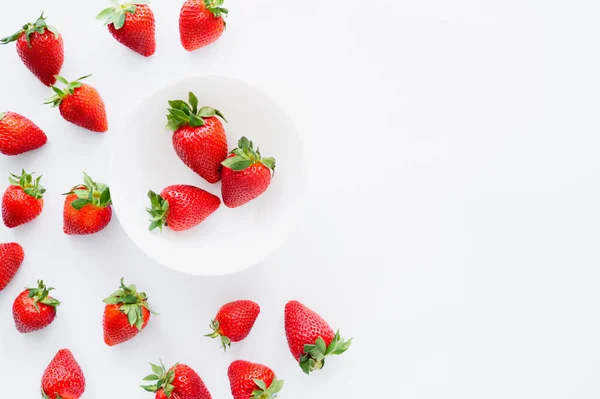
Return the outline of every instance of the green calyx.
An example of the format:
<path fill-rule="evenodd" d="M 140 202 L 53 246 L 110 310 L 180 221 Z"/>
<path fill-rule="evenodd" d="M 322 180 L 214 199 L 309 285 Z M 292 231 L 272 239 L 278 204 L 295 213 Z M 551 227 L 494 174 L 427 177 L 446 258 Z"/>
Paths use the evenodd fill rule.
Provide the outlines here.
<path fill-rule="evenodd" d="M 147 381 L 155 381 L 154 385 L 143 385 L 140 387 L 149 392 L 156 392 L 162 388 L 166 396 L 170 398 L 172 394 L 174 389 L 174 385 L 172 383 L 175 377 L 175 369 L 177 366 L 177 364 L 167 371 L 161 360 L 160 362 L 160 366 L 150 363 L 153 373 L 147 376 L 142 380 Z"/>
<path fill-rule="evenodd" d="M 68 195 L 75 194 L 78 198 L 71 203 L 71 206 L 77 210 L 81 209 L 85 206 L 89 204 L 97 207 L 104 208 L 112 204 L 109 187 L 106 184 L 94 182 L 84 171 L 84 184 L 76 186 L 69 192 L 62 195 Z"/>
<path fill-rule="evenodd" d="M 43 14 L 37 19 L 35 23 L 28 23 L 20 30 L 14 34 L 10 36 L 0 39 L 0 44 L 7 44 L 11 42 L 16 41 L 22 34 L 26 34 L 26 38 L 29 48 L 31 48 L 30 36 L 35 32 L 40 34 L 44 34 L 46 30 L 52 32 L 57 38 L 59 34 L 58 31 L 55 27 L 47 25 L 45 21 L 46 19 Z"/>
<path fill-rule="evenodd" d="M 228 12 L 227 8 L 220 7 L 223 5 L 224 0 L 204 0 L 204 4 L 207 9 L 212 12 L 216 19 L 217 18 L 227 16 Z"/>
<path fill-rule="evenodd" d="M 145 292 L 138 293 L 135 285 L 124 286 L 124 278 L 121 278 L 120 283 L 120 289 L 114 292 L 107 298 L 102 301 L 106 304 L 120 305 L 120 310 L 126 315 L 131 326 L 135 326 L 141 332 L 144 321 L 143 318 L 142 308 L 146 308 L 153 314 L 155 314 L 149 306 L 147 300 L 148 298 Z"/>
<path fill-rule="evenodd" d="M 53 288 L 47 288 L 42 280 L 37 280 L 38 286 L 37 288 L 26 288 L 29 292 L 28 297 L 33 299 L 33 303 L 37 311 L 39 312 L 39 304 L 44 304 L 55 308 L 60 305 L 60 301 L 49 297 L 49 292 L 55 289 Z"/>
<path fill-rule="evenodd" d="M 278 393 L 282 390 L 284 384 L 284 380 L 279 380 L 275 377 L 272 382 L 268 388 L 263 380 L 257 379 L 253 380 L 259 389 L 255 390 L 252 394 L 251 399 L 271 399 L 276 398 Z"/>
<path fill-rule="evenodd" d="M 253 142 L 244 137 L 242 137 L 238 142 L 238 148 L 237 148 L 230 152 L 236 156 L 230 157 L 223 161 L 222 165 L 229 168 L 234 171 L 242 171 L 257 163 L 261 163 L 266 167 L 274 172 L 275 171 L 276 161 L 274 158 L 262 158 L 259 148 L 254 151 Z"/>
<path fill-rule="evenodd" d="M 47 395 L 46 394 L 42 389 L 41 394 L 42 398 L 45 399 L 64 399 L 57 393 L 56 392 L 56 396 L 52 398 Z"/>
<path fill-rule="evenodd" d="M 325 358 L 330 355 L 341 355 L 349 348 L 352 342 L 352 339 L 346 341 L 340 337 L 339 330 L 330 344 L 328 347 L 325 342 L 320 336 L 316 341 L 314 345 L 308 344 L 304 346 L 304 354 L 300 360 L 300 366 L 305 373 L 309 374 L 313 371 L 322 369 L 325 364 Z"/>
<path fill-rule="evenodd" d="M 169 101 L 170 108 L 168 109 L 167 122 L 167 129 L 174 131 L 180 128 L 180 127 L 188 125 L 194 127 L 205 126 L 204 118 L 208 118 L 218 116 L 226 122 L 228 122 L 221 112 L 211 107 L 206 107 L 198 108 L 198 99 L 191 91 L 189 94 L 189 104 L 181 100 L 177 100 Z"/>
<path fill-rule="evenodd" d="M 151 202 L 151 207 L 146 209 L 151 216 L 149 230 L 149 232 L 159 227 L 162 233 L 163 226 L 167 226 L 166 218 L 169 208 L 169 202 L 165 200 L 159 195 L 152 191 L 148 191 L 148 196 Z"/>
<path fill-rule="evenodd" d="M 50 104 L 54 107 L 58 107 L 61 103 L 64 98 L 75 93 L 75 89 L 80 88 L 83 84 L 81 81 L 91 76 L 91 74 L 79 78 L 72 82 L 67 81 L 64 77 L 59 76 L 55 76 L 58 81 L 67 86 L 63 90 L 53 85 L 52 88 L 56 95 L 45 100 L 44 104 Z"/>
<path fill-rule="evenodd" d="M 13 185 L 21 187 L 25 193 L 37 199 L 41 199 L 46 191 L 44 187 L 40 185 L 41 175 L 34 180 L 33 177 L 34 173 L 28 174 L 23 168 L 21 175 L 13 174 L 11 173 L 9 177 L 9 182 Z"/>
<path fill-rule="evenodd" d="M 4 118 L 6 114 L 6 112 L 0 112 L 0 120 L 1 122 Z"/>
<path fill-rule="evenodd" d="M 119 4 L 118 0 L 109 0 L 113 6 L 105 9 L 98 14 L 96 18 L 98 20 L 104 20 L 106 25 L 113 24 L 114 28 L 118 30 L 124 26 L 126 19 L 126 13 L 135 14 L 137 8 L 136 5 L 143 5 L 151 3 L 147 0 L 139 0 L 132 3 Z"/>
<path fill-rule="evenodd" d="M 213 338 L 220 338 L 221 340 L 223 350 L 226 351 L 228 347 L 232 346 L 231 345 L 231 342 L 229 338 L 222 334 L 220 330 L 220 323 L 216 320 L 212 319 L 211 324 L 208 326 L 214 331 L 211 333 L 203 336 L 215 339 Z"/>

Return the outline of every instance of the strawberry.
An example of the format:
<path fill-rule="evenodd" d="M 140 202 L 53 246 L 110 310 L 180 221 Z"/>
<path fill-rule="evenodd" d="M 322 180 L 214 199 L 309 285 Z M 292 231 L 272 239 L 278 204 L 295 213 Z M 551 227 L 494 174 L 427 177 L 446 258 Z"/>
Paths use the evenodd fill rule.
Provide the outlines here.
<path fill-rule="evenodd" d="M 110 191 L 108 186 L 102 183 L 95 183 L 88 175 L 84 173 L 84 184 L 76 186 L 69 192 L 63 195 L 66 195 L 63 212 L 63 231 L 69 235 L 84 235 L 97 233 L 106 227 L 111 220 L 112 214 Z"/>
<path fill-rule="evenodd" d="M 321 369 L 325 363 L 325 357 L 329 355 L 339 355 L 345 352 L 351 345 L 352 339 L 346 341 L 340 337 L 339 330 L 336 334 L 331 327 L 316 313 L 297 301 L 289 301 L 285 307 L 285 329 L 289 347 L 292 354 L 299 363 L 303 371 L 307 374 L 315 370 Z"/>
<path fill-rule="evenodd" d="M 64 47 L 62 37 L 55 28 L 46 24 L 44 15 L 42 14 L 35 23 L 29 23 L 23 26 L 23 28 L 14 34 L 0 40 L 0 44 L 7 44 L 16 40 L 17 51 L 19 56 L 26 66 L 41 82 L 47 86 L 53 85 L 56 81 L 55 75 L 59 74 L 63 65 L 64 59 Z"/>
<path fill-rule="evenodd" d="M 128 341 L 140 333 L 147 325 L 150 318 L 151 310 L 147 301 L 147 295 L 143 292 L 138 294 L 135 285 L 125 286 L 123 277 L 121 281 L 120 289 L 104 300 L 105 306 L 103 321 L 104 339 L 105 343 L 109 346 L 113 346 Z"/>
<path fill-rule="evenodd" d="M 108 131 L 108 126 L 105 105 L 100 95 L 96 89 L 88 85 L 80 82 L 92 75 L 88 75 L 78 79 L 73 82 L 69 82 L 61 76 L 57 76 L 57 80 L 66 85 L 66 89 L 61 89 L 55 86 L 51 86 L 56 95 L 46 100 L 45 104 L 52 104 L 53 107 L 58 107 L 63 118 L 67 121 L 91 131 L 102 133 Z"/>
<path fill-rule="evenodd" d="M 61 348 L 44 371 L 41 384 L 42 397 L 45 399 L 79 399 L 83 394 L 85 390 L 85 377 L 79 365 L 70 350 Z"/>
<path fill-rule="evenodd" d="M 222 306 L 215 317 L 212 321 L 210 326 L 214 332 L 205 336 L 212 338 L 220 337 L 222 344 L 224 350 L 231 345 L 231 342 L 238 342 L 246 338 L 249 334 L 260 312 L 260 306 L 251 300 L 241 300 L 228 303 Z"/>
<path fill-rule="evenodd" d="M 47 137 L 43 131 L 31 121 L 25 117 L 19 114 L 10 112 L 0 113 L 0 153 L 7 155 L 18 155 L 42 147 L 47 141 Z"/>
<path fill-rule="evenodd" d="M 155 52 L 156 48 L 155 33 L 155 21 L 153 11 L 146 5 L 150 2 L 147 0 L 138 0 L 131 3 L 127 3 L 120 5 L 117 1 L 113 1 L 114 6 L 104 9 L 97 17 L 98 20 L 106 20 L 106 24 L 110 32 L 117 41 L 136 52 L 146 57 L 152 56 Z"/>
<path fill-rule="evenodd" d="M 147 391 L 156 393 L 155 398 L 158 399 L 172 398 L 177 399 L 211 399 L 211 395 L 199 375 L 193 369 L 186 365 L 178 363 L 167 371 L 162 362 L 160 366 L 150 363 L 153 373 L 144 378 L 144 381 L 157 381 L 152 385 L 146 385 L 140 386 Z"/>
<path fill-rule="evenodd" d="M 12 173 L 9 178 L 10 185 L 6 190 L 2 198 L 2 215 L 4 224 L 10 229 L 31 221 L 40 215 L 42 211 L 44 202 L 42 197 L 46 190 L 39 184 L 42 176 L 39 176 L 37 179 L 33 180 L 32 174 L 28 174 L 23 169 L 21 176 Z"/>
<path fill-rule="evenodd" d="M 227 139 L 225 131 L 217 116 L 226 121 L 222 113 L 214 108 L 208 107 L 198 108 L 198 100 L 194 93 L 189 92 L 189 105 L 182 100 L 169 101 L 169 106 L 167 118 L 168 122 L 167 128 L 174 131 L 173 138 L 173 145 L 177 154 L 183 162 L 195 172 L 210 183 L 215 183 L 221 180 L 222 161 L 228 156 Z"/>
<path fill-rule="evenodd" d="M 275 398 L 282 389 L 284 384 L 284 380 L 278 380 L 272 370 L 266 366 L 247 361 L 239 360 L 232 362 L 228 369 L 228 375 L 230 382 L 232 395 L 234 399 L 264 399 Z"/>
<path fill-rule="evenodd" d="M 242 137 L 238 143 L 238 148 L 234 149 L 225 161 L 222 162 L 224 167 L 222 171 L 222 195 L 224 204 L 230 208 L 235 208 L 243 205 L 251 201 L 264 193 L 270 185 L 271 179 L 275 169 L 276 162 L 274 158 L 262 158 L 259 149 L 254 150 L 252 141 L 249 141 L 246 137 Z"/>
<path fill-rule="evenodd" d="M 174 231 L 180 231 L 187 230 L 198 225 L 219 208 L 221 202 L 219 198 L 206 191 L 196 187 L 188 185 L 176 185 L 167 187 L 158 195 L 150 190 L 148 194 L 151 201 L 151 208 L 146 209 L 152 217 L 149 229 L 151 231 L 158 227 L 162 230 L 163 226 L 167 226 Z"/>
<path fill-rule="evenodd" d="M 22 263 L 24 258 L 24 251 L 21 245 L 17 243 L 4 243 L 0 245 L 0 291 L 2 291 L 11 281 L 15 275 Z"/>
<path fill-rule="evenodd" d="M 226 25 L 223 16 L 228 15 L 228 9 L 222 8 L 223 0 L 186 0 L 181 9 L 179 23 L 181 44 L 188 51 L 193 51 L 217 41 L 224 31 Z"/>
<path fill-rule="evenodd" d="M 19 295 L 15 300 L 13 304 L 13 316 L 17 330 L 22 333 L 27 333 L 43 329 L 52 323 L 56 316 L 56 308 L 60 305 L 59 301 L 49 296 L 49 292 L 55 288 L 46 288 L 42 280 L 38 280 L 38 288 L 28 288 Z"/>

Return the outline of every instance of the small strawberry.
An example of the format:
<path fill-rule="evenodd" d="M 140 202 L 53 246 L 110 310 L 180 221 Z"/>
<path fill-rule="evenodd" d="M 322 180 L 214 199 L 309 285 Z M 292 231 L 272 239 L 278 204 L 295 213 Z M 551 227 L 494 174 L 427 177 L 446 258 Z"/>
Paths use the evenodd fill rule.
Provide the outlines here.
<path fill-rule="evenodd" d="M 12 173 L 9 178 L 10 185 L 6 190 L 2 198 L 2 215 L 4 224 L 10 229 L 31 221 L 40 215 L 42 211 L 44 202 L 42 197 L 46 190 L 40 184 L 41 175 L 37 179 L 33 180 L 32 174 L 28 174 L 23 169 L 21 176 Z"/>
<path fill-rule="evenodd" d="M 106 227 L 111 220 L 112 214 L 110 191 L 108 186 L 102 183 L 95 183 L 88 175 L 84 173 L 84 184 L 76 186 L 69 192 L 63 195 L 66 195 L 63 212 L 63 231 L 69 235 L 85 235 L 97 233 Z"/>
<path fill-rule="evenodd" d="M 155 33 L 155 20 L 153 12 L 147 4 L 149 4 L 149 0 L 136 0 L 131 3 L 127 3 L 120 5 L 117 1 L 113 1 L 114 6 L 104 9 L 97 17 L 98 20 L 106 20 L 106 24 L 110 32 L 117 41 L 136 52 L 146 57 L 152 56 L 155 52 L 156 48 Z"/>
<path fill-rule="evenodd" d="M 259 149 L 254 150 L 252 141 L 249 141 L 246 137 L 242 137 L 238 143 L 238 148 L 234 149 L 226 160 L 222 162 L 224 167 L 222 173 L 222 195 L 224 204 L 230 208 L 235 208 L 243 205 L 253 200 L 265 192 L 269 186 L 275 169 L 275 158 L 262 158 Z"/>
<path fill-rule="evenodd" d="M 22 333 L 27 333 L 43 329 L 52 323 L 56 316 L 56 308 L 60 305 L 59 301 L 49 296 L 50 291 L 54 290 L 54 288 L 46 288 L 42 280 L 38 280 L 38 288 L 28 288 L 19 295 L 15 300 L 13 304 L 13 316 L 17 330 Z"/>
<path fill-rule="evenodd" d="M 60 73 L 64 60 L 64 47 L 62 37 L 55 28 L 46 24 L 44 15 L 42 14 L 35 23 L 29 23 L 23 26 L 23 28 L 13 35 L 0 40 L 0 44 L 7 44 L 16 40 L 17 51 L 19 56 L 26 66 L 41 82 L 47 86 L 53 85 L 56 81 L 55 75 Z"/>
<path fill-rule="evenodd" d="M 217 41 L 224 31 L 226 24 L 223 18 L 228 14 L 228 9 L 222 8 L 223 0 L 186 0 L 181 9 L 179 23 L 181 44 L 188 51 L 193 51 Z"/>
<path fill-rule="evenodd" d="M 277 380 L 274 372 L 266 366 L 242 360 L 232 362 L 228 369 L 228 375 L 230 382 L 232 395 L 234 399 L 264 399 L 275 398 L 282 389 L 284 384 L 284 380 Z"/>
<path fill-rule="evenodd" d="M 10 112 L 0 113 L 0 153 L 7 155 L 16 155 L 31 151 L 41 147 L 47 142 L 47 137 L 43 131 L 31 121 L 25 117 L 19 114 Z"/>
<path fill-rule="evenodd" d="M 42 398 L 47 399 L 79 399 L 83 394 L 85 390 L 85 378 L 80 366 L 69 349 L 60 349 L 45 370 L 42 377 L 41 388 Z"/>
<path fill-rule="evenodd" d="M 226 133 L 222 124 L 216 116 L 226 120 L 221 112 L 210 107 L 203 107 L 198 110 L 198 98 L 190 91 L 188 104 L 181 100 L 169 101 L 170 106 L 167 117 L 168 123 L 166 127 L 174 132 L 172 140 L 175 151 L 182 161 L 195 172 L 210 183 L 215 183 L 221 180 L 222 161 L 227 157 L 228 150 Z"/>
<path fill-rule="evenodd" d="M 167 371 L 162 362 L 160 366 L 150 363 L 153 373 L 144 378 L 144 381 L 157 381 L 152 385 L 145 385 L 141 386 L 145 391 L 156 393 L 155 398 L 160 399 L 170 398 L 177 399 L 211 399 L 211 395 L 199 375 L 193 369 L 186 365 L 178 363 Z"/>
<path fill-rule="evenodd" d="M 316 313 L 297 301 L 289 301 L 285 307 L 285 329 L 289 347 L 292 354 L 299 363 L 303 371 L 307 374 L 315 370 L 321 369 L 325 363 L 325 357 L 329 355 L 339 355 L 343 353 L 350 347 L 352 340 L 345 341 L 340 337 L 339 332 L 335 333 L 331 327 Z"/>
<path fill-rule="evenodd" d="M 231 342 L 238 342 L 246 338 L 249 334 L 260 312 L 260 306 L 251 300 L 241 300 L 225 304 L 221 307 L 216 316 L 212 321 L 210 326 L 214 332 L 205 336 L 212 338 L 220 337 L 224 351 L 231 345 Z"/>
<path fill-rule="evenodd" d="M 15 275 L 22 263 L 24 258 L 24 251 L 21 245 L 17 243 L 4 243 L 0 245 L 0 291 L 2 291 L 11 281 Z"/>
<path fill-rule="evenodd" d="M 152 231 L 158 227 L 162 230 L 163 226 L 167 226 L 174 231 L 180 231 L 187 230 L 196 226 L 202 222 L 219 208 L 221 202 L 219 198 L 208 192 L 199 188 L 188 185 L 176 185 L 167 187 L 158 195 L 150 190 L 148 196 L 151 201 L 151 208 L 147 208 L 148 213 L 152 216 L 151 223 L 148 230 Z"/>
<path fill-rule="evenodd" d="M 73 82 L 69 82 L 61 76 L 57 76 L 57 80 L 67 86 L 64 90 L 52 85 L 56 95 L 46 100 L 45 104 L 50 104 L 54 107 L 58 107 L 63 118 L 67 121 L 91 131 L 102 133 L 108 131 L 108 126 L 105 105 L 99 93 L 96 89 L 89 85 L 80 82 L 92 75 L 88 75 L 78 79 Z"/>

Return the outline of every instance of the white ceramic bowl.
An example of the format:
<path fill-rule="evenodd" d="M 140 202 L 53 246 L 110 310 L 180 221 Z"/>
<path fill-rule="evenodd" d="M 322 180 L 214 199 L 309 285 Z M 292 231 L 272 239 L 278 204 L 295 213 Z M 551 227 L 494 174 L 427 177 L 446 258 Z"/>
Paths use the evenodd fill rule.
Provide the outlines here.
<path fill-rule="evenodd" d="M 186 274 L 210 276 L 234 273 L 259 263 L 281 245 L 296 225 L 302 213 L 306 181 L 304 173 L 302 143 L 292 121 L 273 99 L 263 92 L 239 80 L 218 76 L 194 76 L 175 82 L 155 92 L 135 108 L 113 140 L 114 147 L 110 164 L 110 186 L 116 214 L 125 231 L 136 245 L 148 255 L 167 267 Z M 274 156 L 277 161 L 276 173 L 269 188 L 262 196 L 239 208 L 229 209 L 223 205 L 202 224 L 185 232 L 173 232 L 167 227 L 162 231 L 148 231 L 149 217 L 145 209 L 150 204 L 146 194 L 150 189 L 158 193 L 166 186 L 177 184 L 190 184 L 206 190 L 220 197 L 221 183 L 211 185 L 184 165 L 172 147 L 172 133 L 165 128 L 168 100 L 182 99 L 187 101 L 188 91 L 193 91 L 199 99 L 200 106 L 210 106 L 220 110 L 230 122 L 225 125 L 230 149 L 234 149 L 240 136 L 246 136 L 259 146 L 263 156 Z"/>

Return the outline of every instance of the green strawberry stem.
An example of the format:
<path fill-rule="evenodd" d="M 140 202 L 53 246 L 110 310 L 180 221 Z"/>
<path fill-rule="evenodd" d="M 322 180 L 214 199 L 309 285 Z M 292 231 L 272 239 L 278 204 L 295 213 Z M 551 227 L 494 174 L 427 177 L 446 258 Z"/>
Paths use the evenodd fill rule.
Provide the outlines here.
<path fill-rule="evenodd" d="M 58 107 L 61 103 L 64 98 L 70 95 L 74 94 L 75 89 L 80 88 L 83 84 L 81 81 L 92 76 L 91 74 L 79 78 L 72 82 L 68 82 L 64 77 L 56 75 L 56 79 L 60 82 L 67 86 L 63 90 L 53 85 L 52 88 L 56 95 L 45 100 L 44 104 L 50 104 L 54 107 Z"/>
<path fill-rule="evenodd" d="M 167 226 L 166 217 L 168 213 L 169 209 L 169 202 L 165 200 L 159 195 L 152 191 L 148 191 L 148 196 L 151 201 L 151 207 L 146 209 L 151 216 L 149 230 L 151 231 L 159 227 L 162 233 L 163 226 Z"/>
<path fill-rule="evenodd" d="M 44 34 L 46 29 L 51 32 L 58 38 L 58 31 L 55 27 L 47 25 L 45 21 L 46 17 L 42 13 L 35 23 L 28 23 L 20 30 L 14 34 L 10 36 L 0 39 L 0 44 L 7 44 L 11 42 L 15 41 L 23 34 L 25 34 L 27 42 L 29 48 L 31 48 L 30 36 L 35 32 L 40 34 Z"/>
<path fill-rule="evenodd" d="M 353 340 L 351 339 L 347 341 L 341 338 L 338 330 L 334 338 L 328 347 L 322 337 L 318 337 L 314 345 L 310 344 L 304 345 L 304 354 L 300 359 L 299 363 L 301 368 L 306 374 L 310 374 L 313 371 L 322 369 L 325 364 L 325 358 L 330 355 L 341 355 L 349 348 Z"/>
<path fill-rule="evenodd" d="M 209 327 L 213 330 L 213 332 L 209 334 L 203 336 L 215 339 L 213 338 L 218 338 L 220 337 L 222 345 L 222 347 L 225 352 L 229 346 L 230 348 L 231 344 L 231 343 L 230 339 L 226 336 L 221 333 L 220 328 L 220 323 L 216 320 L 213 319 Z"/>
<path fill-rule="evenodd" d="M 222 165 L 229 168 L 234 171 L 242 171 L 257 163 L 260 163 L 275 173 L 276 160 L 273 158 L 264 158 L 262 157 L 259 149 L 254 150 L 254 143 L 243 136 L 238 142 L 238 147 L 229 153 L 236 155 L 233 157 L 229 157 L 222 162 Z"/>
<path fill-rule="evenodd" d="M 137 9 L 136 5 L 141 5 L 150 4 L 150 1 L 146 0 L 140 0 L 130 3 L 119 4 L 118 0 L 111 0 L 112 7 L 107 8 L 102 11 L 97 15 L 96 19 L 105 21 L 105 26 L 113 24 L 114 28 L 118 30 L 124 27 L 126 19 L 126 13 L 135 14 Z"/>
<path fill-rule="evenodd" d="M 282 390 L 284 384 L 284 380 L 279 380 L 275 377 L 268 388 L 263 380 L 257 379 L 253 380 L 259 389 L 255 390 L 252 394 L 251 399 L 272 399 L 276 398 L 278 393 Z"/>
<path fill-rule="evenodd" d="M 55 289 L 53 288 L 47 288 L 42 280 L 37 280 L 38 286 L 37 288 L 26 288 L 29 292 L 28 297 L 33 299 L 33 303 L 39 314 L 39 303 L 44 304 L 55 308 L 62 304 L 58 300 L 49 297 L 49 292 Z"/>
<path fill-rule="evenodd" d="M 223 4 L 224 0 L 204 0 L 204 4 L 207 9 L 212 12 L 215 17 L 216 18 L 229 15 L 228 14 L 228 9 L 226 8 L 221 7 Z"/>
<path fill-rule="evenodd" d="M 124 278 L 121 278 L 120 283 L 120 289 L 116 291 L 103 301 L 106 304 L 110 304 L 121 305 L 120 309 L 124 314 L 128 316 L 128 320 L 131 326 L 135 326 L 141 332 L 144 321 L 143 318 L 142 307 L 148 309 L 152 314 L 156 314 L 149 306 L 147 300 L 148 298 L 145 292 L 138 293 L 135 285 L 124 286 Z"/>
<path fill-rule="evenodd" d="M 70 192 L 63 194 L 66 195 L 76 194 L 78 198 L 70 204 L 72 207 L 78 210 L 89 204 L 102 208 L 106 208 L 112 204 L 109 187 L 106 184 L 94 182 L 84 171 L 84 184 L 73 187 Z"/>
<path fill-rule="evenodd" d="M 40 185 L 41 175 L 34 180 L 33 177 L 34 173 L 28 174 L 23 168 L 21 176 L 14 174 L 10 174 L 9 178 L 9 182 L 13 185 L 20 186 L 25 193 L 37 199 L 41 199 L 46 191 L 44 187 Z"/>
<path fill-rule="evenodd" d="M 161 359 L 160 366 L 150 363 L 153 373 L 147 376 L 142 380 L 147 381 L 157 381 L 152 385 L 143 385 L 140 387 L 149 392 L 156 392 L 160 389 L 163 389 L 166 396 L 170 398 L 173 392 L 174 388 L 173 382 L 175 377 L 175 369 L 177 366 L 177 364 L 167 371 Z"/>
<path fill-rule="evenodd" d="M 198 108 L 198 99 L 191 91 L 189 94 L 189 104 L 181 100 L 176 100 L 168 101 L 171 108 L 168 108 L 167 122 L 167 129 L 174 131 L 180 128 L 180 127 L 188 125 L 194 127 L 204 126 L 205 124 L 204 119 L 212 117 L 218 116 L 226 122 L 228 121 L 220 111 L 210 107 L 206 107 Z"/>

